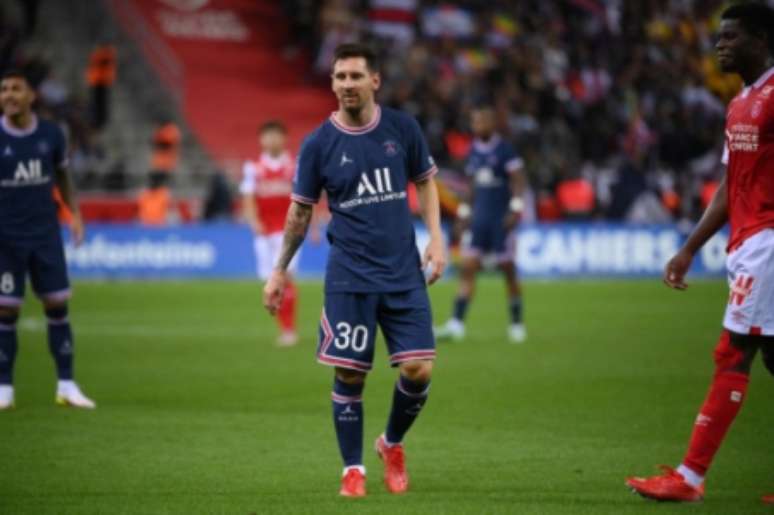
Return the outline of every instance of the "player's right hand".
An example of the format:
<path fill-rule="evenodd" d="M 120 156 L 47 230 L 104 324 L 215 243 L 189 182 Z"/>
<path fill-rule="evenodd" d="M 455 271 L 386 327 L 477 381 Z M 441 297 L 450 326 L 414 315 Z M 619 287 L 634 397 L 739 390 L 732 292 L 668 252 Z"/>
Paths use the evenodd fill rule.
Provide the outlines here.
<path fill-rule="evenodd" d="M 85 235 L 85 230 L 83 222 L 80 213 L 73 213 L 70 228 L 73 241 L 76 247 L 80 246 L 83 243 Z"/>
<path fill-rule="evenodd" d="M 668 286 L 674 289 L 681 290 L 685 290 L 688 286 L 684 280 L 687 273 L 692 263 L 693 255 L 689 252 L 685 250 L 680 250 L 677 254 L 670 259 L 665 268 L 663 278 L 663 282 Z"/>
<path fill-rule="evenodd" d="M 442 276 L 446 266 L 446 254 L 442 238 L 431 238 L 425 250 L 422 261 L 422 268 L 427 271 L 427 284 L 432 285 Z"/>
<path fill-rule="evenodd" d="M 287 281 L 287 276 L 285 270 L 275 269 L 264 286 L 263 297 L 263 303 L 268 312 L 273 316 L 277 313 L 283 300 L 284 292 Z"/>

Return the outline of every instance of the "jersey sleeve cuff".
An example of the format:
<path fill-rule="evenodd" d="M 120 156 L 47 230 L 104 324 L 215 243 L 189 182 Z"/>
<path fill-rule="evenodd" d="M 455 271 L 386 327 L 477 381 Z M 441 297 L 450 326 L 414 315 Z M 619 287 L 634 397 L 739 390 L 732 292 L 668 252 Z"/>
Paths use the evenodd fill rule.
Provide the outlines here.
<path fill-rule="evenodd" d="M 505 168 L 508 173 L 514 173 L 520 170 L 524 167 L 524 162 L 522 158 L 517 157 L 510 160 L 505 163 Z"/>
<path fill-rule="evenodd" d="M 295 193 L 291 194 L 291 200 L 292 200 L 299 203 L 307 205 L 313 205 L 317 203 L 319 199 L 315 199 L 308 197 L 303 196 Z"/>
<path fill-rule="evenodd" d="M 255 188 L 251 186 L 248 186 L 243 184 L 239 186 L 239 190 L 240 194 L 245 195 L 250 195 L 255 194 Z"/>
<path fill-rule="evenodd" d="M 437 166 L 433 165 L 431 168 L 416 177 L 412 178 L 412 182 L 416 183 L 421 182 L 430 178 L 439 172 Z"/>

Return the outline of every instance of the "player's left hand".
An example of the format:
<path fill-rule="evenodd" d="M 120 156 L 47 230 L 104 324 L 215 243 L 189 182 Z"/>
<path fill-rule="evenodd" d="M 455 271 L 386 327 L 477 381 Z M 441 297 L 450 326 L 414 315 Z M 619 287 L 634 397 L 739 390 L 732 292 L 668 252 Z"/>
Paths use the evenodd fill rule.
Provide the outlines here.
<path fill-rule="evenodd" d="M 503 222 L 505 230 L 510 231 L 517 227 L 517 226 L 521 220 L 521 213 L 510 211 L 505 217 Z"/>
<path fill-rule="evenodd" d="M 279 309 L 282 302 L 287 281 L 287 274 L 285 270 L 275 269 L 264 286 L 263 297 L 263 302 L 264 306 L 273 317 Z"/>
<path fill-rule="evenodd" d="M 447 260 L 442 238 L 433 238 L 426 247 L 423 258 L 422 266 L 423 270 L 427 270 L 427 267 L 430 266 L 429 276 L 427 278 L 427 284 L 431 285 L 437 281 L 442 276 L 446 266 Z"/>
<path fill-rule="evenodd" d="M 71 233 L 71 237 L 76 247 L 81 245 L 84 240 L 85 231 L 82 219 L 79 213 L 73 213 L 71 222 L 70 227 Z"/>

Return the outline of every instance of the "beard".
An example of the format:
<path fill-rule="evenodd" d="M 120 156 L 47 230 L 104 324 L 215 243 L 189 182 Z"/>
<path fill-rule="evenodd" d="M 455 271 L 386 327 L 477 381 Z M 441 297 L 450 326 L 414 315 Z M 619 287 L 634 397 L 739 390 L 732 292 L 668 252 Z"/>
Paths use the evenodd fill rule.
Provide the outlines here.
<path fill-rule="evenodd" d="M 354 104 L 342 104 L 343 109 L 350 117 L 355 118 L 359 118 L 362 111 L 364 107 L 364 103 L 360 101 Z"/>

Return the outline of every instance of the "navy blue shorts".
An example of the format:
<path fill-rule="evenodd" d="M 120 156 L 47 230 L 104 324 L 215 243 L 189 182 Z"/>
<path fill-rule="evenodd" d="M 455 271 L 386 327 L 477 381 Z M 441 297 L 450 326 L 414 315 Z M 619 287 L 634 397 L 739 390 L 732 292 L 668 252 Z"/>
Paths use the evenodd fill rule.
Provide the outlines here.
<path fill-rule="evenodd" d="M 463 238 L 463 254 L 467 256 L 483 257 L 489 255 L 494 255 L 498 262 L 513 260 L 515 257 L 515 249 L 516 235 L 515 231 L 507 231 L 503 226 L 502 221 L 498 220 L 487 224 L 475 224 Z"/>
<path fill-rule="evenodd" d="M 321 319 L 317 355 L 318 361 L 324 364 L 366 372 L 372 368 L 377 324 L 384 335 L 390 357 L 390 363 L 393 367 L 405 361 L 435 359 L 435 342 L 432 329 L 432 313 L 426 288 L 422 287 L 403 292 L 379 293 L 326 293 L 324 307 Z"/>
<path fill-rule="evenodd" d="M 38 296 L 45 300 L 65 300 L 70 297 L 70 287 L 61 236 L 56 236 L 40 242 L 20 244 L 10 243 L 6 241 L 0 241 L 0 306 L 21 306 L 24 297 L 26 277 L 28 272 L 33 289 Z"/>

